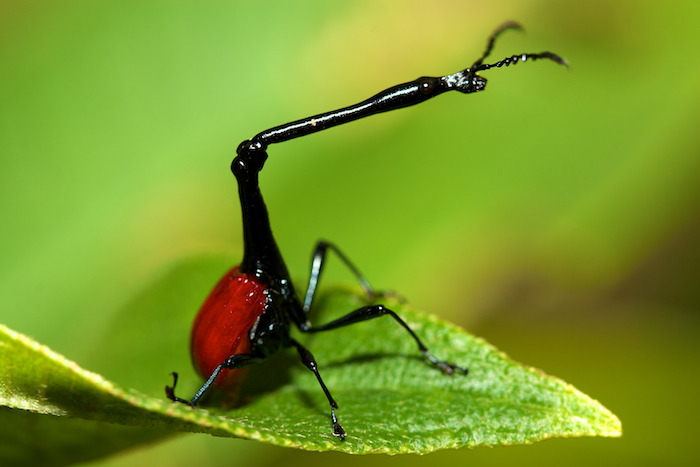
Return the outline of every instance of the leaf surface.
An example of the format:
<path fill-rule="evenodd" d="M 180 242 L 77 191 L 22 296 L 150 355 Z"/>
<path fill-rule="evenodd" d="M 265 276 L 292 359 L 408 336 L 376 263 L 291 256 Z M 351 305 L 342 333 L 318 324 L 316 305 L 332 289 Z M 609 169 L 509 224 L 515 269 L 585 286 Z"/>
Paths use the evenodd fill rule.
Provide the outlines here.
<path fill-rule="evenodd" d="M 416 312 L 390 297 L 383 302 L 404 318 L 437 357 L 469 367 L 470 375 L 446 376 L 423 359 L 409 335 L 388 316 L 329 332 L 295 336 L 313 352 L 325 382 L 339 405 L 338 416 L 349 435 L 344 443 L 332 435 L 328 403 L 313 374 L 302 365 L 293 351 L 282 352 L 252 368 L 235 409 L 223 410 L 213 397 L 209 405 L 195 410 L 166 400 L 161 388 L 171 382 L 167 374 L 174 369 L 181 373 L 180 395 L 188 398 L 200 383 L 189 366 L 186 341 L 194 304 L 225 269 L 222 260 L 203 259 L 179 264 L 128 304 L 118 320 L 112 324 L 92 357 L 93 364 L 121 385 L 86 369 L 23 335 L 0 325 L 0 403 L 8 408 L 0 411 L 0 420 L 22 413 L 87 420 L 152 430 L 141 439 L 161 437 L 176 431 L 204 432 L 219 436 L 240 437 L 309 450 L 336 450 L 351 453 L 425 453 L 448 448 L 525 444 L 553 437 L 620 436 L 621 422 L 602 405 L 566 383 L 515 362 L 483 340 L 439 319 Z M 311 320 L 324 323 L 366 303 L 362 296 L 350 289 L 335 289 L 325 294 Z M 125 445 L 138 442 L 133 431 L 125 430 Z M 84 436 L 84 445 L 95 444 L 91 436 Z M 54 432 L 60 430 L 61 423 L 52 423 Z M 59 437 L 54 449 L 62 449 Z"/>

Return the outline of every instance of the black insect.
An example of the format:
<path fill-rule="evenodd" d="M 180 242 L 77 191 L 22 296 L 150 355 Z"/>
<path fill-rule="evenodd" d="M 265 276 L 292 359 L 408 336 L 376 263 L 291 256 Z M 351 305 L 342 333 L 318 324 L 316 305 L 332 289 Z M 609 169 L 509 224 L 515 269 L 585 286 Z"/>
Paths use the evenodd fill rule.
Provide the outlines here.
<path fill-rule="evenodd" d="M 376 296 L 368 281 L 338 248 L 330 243 L 319 241 L 313 254 L 310 277 L 303 303 L 299 300 L 271 230 L 267 211 L 258 185 L 258 176 L 268 156 L 266 151 L 269 145 L 286 141 L 379 113 L 414 105 L 448 91 L 454 90 L 467 94 L 484 90 L 487 82 L 478 72 L 527 60 L 548 59 L 565 66 L 565 60 L 550 52 L 514 55 L 492 64 L 482 63 L 491 51 L 496 37 L 506 29 L 521 29 L 517 23 L 509 22 L 497 29 L 490 37 L 483 55 L 468 68 L 453 74 L 440 77 L 424 77 L 391 87 L 358 104 L 292 122 L 266 130 L 239 144 L 231 169 L 237 180 L 243 220 L 244 252 L 242 263 L 227 273 L 214 288 L 195 319 L 191 336 L 191 349 L 195 368 L 207 380 L 190 401 L 174 395 L 178 375 L 173 372 L 174 382 L 172 387 L 166 387 L 167 397 L 174 401 L 195 406 L 213 385 L 234 391 L 244 376 L 246 368 L 282 348 L 294 347 L 305 365 L 314 373 L 330 404 L 333 434 L 344 440 L 346 434 L 336 417 L 337 404 L 323 381 L 312 353 L 289 335 L 292 324 L 302 333 L 314 333 L 338 328 L 388 314 L 409 333 L 426 359 L 447 375 L 468 373 L 467 368 L 435 358 L 420 339 L 396 313 L 382 305 L 367 305 L 325 325 L 313 326 L 306 317 L 313 304 L 317 287 L 328 251 L 333 251 L 358 279 L 370 297 Z"/>

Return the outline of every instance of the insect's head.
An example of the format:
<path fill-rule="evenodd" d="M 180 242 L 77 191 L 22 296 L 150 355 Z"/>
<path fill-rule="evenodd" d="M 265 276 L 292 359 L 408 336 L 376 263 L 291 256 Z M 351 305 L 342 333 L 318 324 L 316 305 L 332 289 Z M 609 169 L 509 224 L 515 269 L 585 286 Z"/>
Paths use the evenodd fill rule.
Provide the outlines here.
<path fill-rule="evenodd" d="M 487 82 L 486 78 L 479 75 L 471 68 L 469 68 L 453 74 L 442 77 L 442 79 L 448 89 L 455 90 L 466 94 L 484 90 Z"/>

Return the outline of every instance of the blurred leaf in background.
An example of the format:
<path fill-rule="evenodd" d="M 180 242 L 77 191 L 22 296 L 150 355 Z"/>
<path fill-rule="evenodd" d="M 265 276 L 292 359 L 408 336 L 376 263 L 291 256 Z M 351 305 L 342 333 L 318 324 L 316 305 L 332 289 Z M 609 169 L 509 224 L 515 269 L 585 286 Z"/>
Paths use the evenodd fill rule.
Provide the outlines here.
<path fill-rule="evenodd" d="M 514 18 L 526 26 L 526 34 L 511 33 L 498 42 L 494 57 L 552 49 L 573 64 L 569 71 L 541 62 L 486 73 L 488 92 L 470 96 L 444 96 L 416 108 L 379 116 L 273 148 L 261 181 L 277 238 L 294 276 L 305 280 L 312 243 L 321 236 L 340 244 L 377 287 L 403 292 L 413 305 L 459 323 L 515 357 L 565 379 L 603 403 L 624 420 L 625 434 L 621 440 L 556 440 L 530 447 L 441 453 L 425 458 L 356 459 L 340 454 L 314 455 L 238 441 L 193 436 L 116 458 L 104 464 L 212 465 L 245 457 L 247 465 L 333 463 L 337 465 L 456 463 L 491 465 L 696 465 L 700 459 L 690 438 L 700 411 L 695 401 L 700 267 L 700 136 L 700 69 L 694 61 L 700 41 L 696 25 L 700 7 L 696 2 L 601 1 L 459 2 L 314 2 L 5 2 L 0 5 L 0 216 L 0 320 L 82 364 L 101 343 L 117 310 L 166 266 L 194 253 L 240 256 L 241 240 L 236 186 L 227 168 L 239 142 L 268 127 L 359 101 L 388 86 L 420 76 L 450 73 L 469 65 L 483 49 L 485 39 L 500 22 Z M 340 268 L 329 268 L 327 282 L 350 279 Z"/>

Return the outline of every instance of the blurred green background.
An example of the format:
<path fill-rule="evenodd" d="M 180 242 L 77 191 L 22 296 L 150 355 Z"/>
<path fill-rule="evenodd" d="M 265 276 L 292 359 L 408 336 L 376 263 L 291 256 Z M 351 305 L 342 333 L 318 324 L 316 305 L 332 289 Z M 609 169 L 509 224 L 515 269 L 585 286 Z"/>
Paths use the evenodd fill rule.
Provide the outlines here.
<path fill-rule="evenodd" d="M 426 456 L 360 458 L 334 453 L 306 453 L 245 441 L 189 435 L 110 458 L 98 465 L 361 465 L 659 465 L 698 465 L 700 457 L 695 445 L 700 287 L 700 88 L 698 2 L 586 1 L 505 1 L 493 2 L 361 1 L 327 2 L 321 0 L 289 2 L 74 2 L 0 2 L 0 283 L 0 321 L 81 363 L 100 342 L 118 309 L 162 271 L 179 259 L 206 253 L 240 256 L 241 238 L 236 184 L 228 169 L 238 142 L 277 124 L 357 102 L 384 88 L 423 75 L 443 75 L 466 67 L 480 54 L 491 31 L 506 18 L 521 21 L 528 33 L 509 32 L 498 42 L 492 58 L 551 49 L 571 62 L 570 70 L 545 62 L 486 72 L 488 92 L 467 96 L 446 94 L 421 106 L 379 116 L 272 148 L 261 182 L 278 241 L 294 277 L 306 278 L 311 248 L 318 237 L 333 240 L 358 264 L 376 287 L 402 292 L 415 307 L 461 324 L 519 360 L 562 378 L 603 403 L 623 420 L 623 439 L 550 440 L 533 446 L 446 452 Z M 335 261 L 327 282 L 352 279 Z"/>

